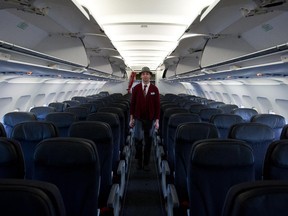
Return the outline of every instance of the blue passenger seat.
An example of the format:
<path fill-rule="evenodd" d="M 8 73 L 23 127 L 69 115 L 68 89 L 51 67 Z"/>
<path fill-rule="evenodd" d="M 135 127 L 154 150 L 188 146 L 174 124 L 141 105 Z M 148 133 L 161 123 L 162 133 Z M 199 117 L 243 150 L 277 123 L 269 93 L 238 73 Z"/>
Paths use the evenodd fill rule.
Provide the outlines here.
<path fill-rule="evenodd" d="M 167 143 L 167 162 L 166 160 L 162 160 L 160 166 L 161 164 L 161 176 L 162 182 L 161 180 L 162 189 L 164 197 L 166 197 L 167 193 L 167 184 L 171 183 L 172 179 L 174 179 L 174 175 L 175 151 L 175 136 L 178 125 L 183 124 L 181 123 L 196 122 L 201 122 L 201 118 L 198 114 L 188 113 L 176 113 L 171 115 L 168 122 Z"/>
<path fill-rule="evenodd" d="M 0 178 L 13 178 L 24 179 L 25 171 L 25 166 L 23 154 L 20 144 L 17 140 L 12 139 L 4 137 L 0 137 Z"/>
<path fill-rule="evenodd" d="M 235 114 L 241 116 L 245 123 L 246 122 L 250 122 L 252 117 L 255 115 L 259 114 L 258 113 L 255 109 L 251 108 L 237 108 L 235 109 L 234 109 L 230 112 L 233 114 Z"/>
<path fill-rule="evenodd" d="M 46 122 L 42 121 L 40 122 L 36 121 L 33 121 L 29 122 L 25 122 L 17 124 L 13 129 L 11 136 L 11 138 L 12 138 L 20 142 L 21 147 L 23 152 L 25 163 L 25 168 L 26 172 L 25 174 L 25 178 L 31 178 L 33 170 L 33 157 L 35 146 L 41 141 L 45 139 L 54 137 L 58 136 L 58 132 L 56 127 L 51 123 Z"/>
<path fill-rule="evenodd" d="M 195 142 L 190 155 L 188 169 L 188 178 L 187 178 L 189 198 L 189 209 L 192 216 L 216 216 L 221 215 L 223 205 L 225 200 L 226 194 L 231 186 L 238 184 L 242 182 L 253 181 L 255 180 L 254 162 L 253 149 L 243 141 L 231 139 L 206 139 Z"/>
<path fill-rule="evenodd" d="M 68 106 L 69 108 L 69 104 L 62 102 L 52 102 L 47 106 L 52 107 L 54 107 L 56 112 L 63 112 Z"/>
<path fill-rule="evenodd" d="M 263 171 L 263 178 L 267 180 L 288 180 L 288 142 L 287 138 L 282 140 L 278 140 L 271 143 L 268 148 L 265 157 Z"/>
<path fill-rule="evenodd" d="M 0 137 L 7 137 L 7 136 L 4 125 L 0 122 Z"/>
<path fill-rule="evenodd" d="M 76 107 L 80 105 L 81 103 L 79 101 L 75 100 L 66 100 L 64 101 L 63 102 L 63 103 L 67 103 L 69 106 L 70 107 Z"/>
<path fill-rule="evenodd" d="M 98 121 L 107 123 L 110 127 L 112 132 L 113 138 L 113 163 L 112 165 L 113 171 L 116 174 L 117 169 L 119 161 L 120 161 L 120 123 L 118 115 L 114 113 L 97 112 L 97 113 L 88 114 L 87 121 Z"/>
<path fill-rule="evenodd" d="M 50 113 L 46 116 L 45 120 L 54 124 L 58 130 L 60 138 L 61 137 L 66 137 L 68 136 L 68 132 L 70 127 L 73 122 L 77 121 L 77 117 L 76 114 L 68 112 L 52 112 L 54 113 Z"/>
<path fill-rule="evenodd" d="M 101 176 L 100 173 L 100 167 L 97 150 L 95 144 L 90 140 L 78 138 L 64 137 L 66 138 L 61 137 L 57 138 L 46 139 L 39 143 L 35 149 L 34 158 L 34 170 L 33 179 L 48 182 L 56 185 L 60 189 L 66 209 L 66 216 L 98 215 L 98 199 L 100 180 Z"/>
<path fill-rule="evenodd" d="M 216 114 L 220 114 L 224 112 L 221 109 L 217 108 L 204 108 L 200 110 L 199 115 L 203 123 L 204 122 L 209 122 L 211 117 Z"/>
<path fill-rule="evenodd" d="M 10 113 L 6 113 L 3 117 L 3 122 L 4 126 L 7 136 L 7 137 L 11 137 L 11 133 L 15 125 L 22 122 L 29 121 L 37 121 L 36 115 L 30 112 L 8 112 Z"/>
<path fill-rule="evenodd" d="M 288 124 L 284 125 L 286 126 L 283 126 L 280 136 L 280 139 L 288 139 Z"/>
<path fill-rule="evenodd" d="M 9 179 L 0 179 L 0 210 L 1 216 L 19 216 L 23 215 L 28 216 L 66 216 L 65 206 L 63 201 L 62 196 L 58 188 L 53 184 L 46 182 L 33 180 Z"/>
<path fill-rule="evenodd" d="M 251 119 L 251 122 L 256 122 L 264 124 L 270 127 L 274 130 L 275 134 L 275 140 L 279 140 L 282 130 L 286 123 L 286 121 L 284 117 L 280 115 L 274 114 L 256 114 L 258 115 L 254 115 Z"/>
<path fill-rule="evenodd" d="M 231 187 L 227 194 L 223 210 L 222 216 L 254 216 L 258 215 L 265 216 L 287 216 L 288 208 L 288 181 L 277 181 L 266 180 L 262 181 L 248 182 L 238 184 Z"/>
<path fill-rule="evenodd" d="M 242 140 L 246 141 L 247 143 L 248 144 L 252 147 L 255 161 L 255 179 L 260 180 L 262 179 L 262 173 L 265 155 L 268 147 L 271 144 L 275 137 L 275 134 L 273 130 L 269 126 L 259 123 L 249 122 L 251 123 L 241 123 L 233 125 L 230 130 L 228 137 L 230 138 Z"/>
<path fill-rule="evenodd" d="M 112 171 L 113 149 L 113 139 L 111 127 L 107 123 L 98 121 L 84 121 L 80 122 L 76 122 L 71 125 L 69 132 L 69 137 L 75 137 L 88 139 L 93 141 L 97 150 L 99 158 L 99 162 L 101 173 L 101 180 L 99 196 L 99 208 L 103 208 L 107 207 L 107 202 L 110 191 L 112 187 Z M 118 193 L 119 196 L 119 190 Z"/>
<path fill-rule="evenodd" d="M 218 133 L 217 129 L 213 124 L 201 122 L 202 123 L 193 123 L 189 122 L 187 123 L 183 123 L 178 126 L 176 131 L 175 140 L 175 177 L 174 182 L 178 197 L 179 200 L 180 210 L 186 209 L 189 206 L 187 206 L 189 198 L 188 199 L 187 179 L 187 175 L 190 153 L 195 142 L 199 140 L 211 138 L 218 138 Z M 168 185 L 167 196 L 170 197 L 172 193 L 171 185 Z M 167 199 L 170 200 L 170 198 Z"/>
<path fill-rule="evenodd" d="M 238 106 L 234 104 L 222 104 L 221 106 L 220 104 L 218 108 L 222 110 L 223 112 L 224 113 L 228 113 L 226 114 L 232 113 L 233 110 L 237 108 L 238 108 Z"/>
<path fill-rule="evenodd" d="M 216 126 L 218 130 L 219 134 L 219 137 L 224 139 L 227 138 L 228 138 L 228 134 L 230 130 L 231 126 L 235 124 L 244 122 L 241 116 L 240 116 L 233 114 L 226 114 L 222 113 L 224 114 L 217 114 L 213 115 L 210 119 L 210 122 Z"/>
<path fill-rule="evenodd" d="M 86 107 L 78 106 L 74 106 L 76 107 L 69 107 L 64 110 L 64 112 L 67 112 L 72 113 L 76 115 L 78 121 L 82 121 L 86 120 L 86 119 L 89 114 L 89 109 Z"/>
<path fill-rule="evenodd" d="M 36 118 L 38 119 L 36 120 L 44 120 L 47 115 L 48 114 L 52 112 L 54 112 L 57 110 L 53 107 L 45 106 L 37 106 L 39 107 L 34 107 L 30 109 L 30 112 L 35 114 Z"/>

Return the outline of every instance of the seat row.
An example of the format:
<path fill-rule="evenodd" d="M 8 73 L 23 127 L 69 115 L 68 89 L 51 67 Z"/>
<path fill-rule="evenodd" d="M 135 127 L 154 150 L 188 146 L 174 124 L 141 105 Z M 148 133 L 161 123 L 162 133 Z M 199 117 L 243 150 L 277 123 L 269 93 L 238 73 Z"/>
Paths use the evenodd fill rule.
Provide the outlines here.
<path fill-rule="evenodd" d="M 92 121 L 90 122 L 76 122 L 71 126 L 70 137 L 57 137 L 53 124 L 45 122 L 24 122 L 17 125 L 13 131 L 13 138 L 1 138 L 7 140 L 2 140 L 4 147 L 14 142 L 14 147 L 18 145 L 18 151 L 14 151 L 23 154 L 23 156 L 13 157 L 11 163 L 18 166 L 17 170 L 22 170 L 21 177 L 27 179 L 37 179 L 35 164 L 37 161 L 37 153 L 40 147 L 46 143 L 47 147 L 43 148 L 41 154 L 44 158 L 38 160 L 39 164 L 46 163 L 49 172 L 58 172 L 52 180 L 50 173 L 41 180 L 52 182 L 58 186 L 71 186 L 68 179 L 73 178 L 79 185 L 79 187 L 71 188 L 63 193 L 72 193 L 78 190 L 83 190 L 80 187 L 82 181 L 81 178 L 85 179 L 91 175 L 91 178 L 95 179 L 92 174 L 79 173 L 75 179 L 74 172 L 78 170 L 86 171 L 91 169 L 90 165 L 85 162 L 87 160 L 94 160 L 98 167 L 97 169 L 100 186 L 100 191 L 97 192 L 97 197 L 99 193 L 98 206 L 102 209 L 107 207 L 107 202 L 110 192 L 119 200 L 123 194 L 125 183 L 125 161 L 118 161 L 118 166 L 116 171 L 113 175 L 113 152 L 112 133 L 108 124 L 102 122 Z M 92 159 L 89 159 L 88 155 L 85 156 L 85 148 L 92 148 L 93 152 Z M 11 146 L 7 150 L 1 153 L 1 158 L 8 158 L 11 151 Z M 14 177 L 8 175 L 16 172 L 16 170 L 10 170 L 8 167 L 6 172 L 0 172 L 7 177 Z M 63 171 L 67 172 L 67 182 L 63 177 Z M 116 211 L 120 206 L 114 206 Z M 32 134 L 35 136 L 25 137 Z M 22 157 L 24 163 L 20 162 Z M 93 171 L 88 172 L 96 172 L 93 167 Z M 90 147 L 87 146 L 89 141 Z"/>
<path fill-rule="evenodd" d="M 243 121 L 241 116 L 234 114 L 227 114 L 220 112 L 218 108 L 208 109 L 210 108 L 203 108 L 214 112 L 213 117 L 219 115 L 237 117 L 241 123 L 231 121 L 229 131 L 224 138 L 220 136 L 220 129 L 212 122 L 208 122 L 203 119 L 199 113 L 193 113 L 177 104 L 169 102 L 163 102 L 161 105 L 162 125 L 162 129 L 159 136 L 156 140 L 156 154 L 158 158 L 159 171 L 162 177 L 162 189 L 164 197 L 167 201 L 168 209 L 168 214 L 173 214 L 173 207 L 179 206 L 177 214 L 181 214 L 181 210 L 188 208 L 188 187 L 187 182 L 189 166 L 190 154 L 198 140 L 203 140 L 211 138 L 216 138 L 213 144 L 218 143 L 226 147 L 226 145 L 233 149 L 232 145 L 227 143 L 235 143 L 235 153 L 239 147 L 239 142 L 249 147 L 251 156 L 253 159 L 253 174 L 250 173 L 249 181 L 256 179 L 262 179 L 262 170 L 266 151 L 271 142 L 275 140 L 275 134 L 282 132 L 282 138 L 285 138 L 285 127 L 283 127 L 283 117 L 276 115 L 275 122 L 282 126 L 281 129 L 274 130 L 269 126 L 265 125 L 265 120 L 260 123 Z M 218 160 L 223 157 L 228 162 L 232 163 L 234 158 L 233 153 L 226 150 L 227 155 L 221 155 L 221 148 L 212 151 L 216 155 L 206 158 L 206 149 L 198 159 L 202 160 L 206 167 L 210 162 L 213 163 L 213 157 Z M 205 178 L 198 182 L 198 186 L 191 191 L 196 191 L 201 187 L 200 183 L 203 181 L 203 185 L 205 185 Z M 239 172 L 235 171 L 234 176 L 241 175 L 241 165 L 238 164 Z M 211 186 L 211 178 L 207 178 L 207 187 Z M 220 215 L 218 214 L 204 214 L 203 212 L 195 215 Z M 268 120 L 272 115 L 265 115 L 263 119 Z M 254 115 L 259 117 L 261 114 Z M 198 202 L 197 207 L 201 206 Z M 217 145 L 211 145 L 216 148 Z M 239 161 L 235 163 L 243 163 Z M 195 180 L 195 176 L 191 179 Z M 202 207 L 209 208 L 206 206 L 202 206 Z M 204 186 L 203 190 L 206 190 Z M 193 211 L 193 215 L 196 213 Z"/>
<path fill-rule="evenodd" d="M 262 197 L 257 197 L 258 204 L 249 203 L 249 207 L 255 205 L 260 209 L 265 209 L 270 207 L 270 214 L 274 207 L 277 213 L 279 209 L 278 203 L 282 210 L 287 209 L 284 203 L 288 201 L 287 190 L 288 171 L 287 166 L 288 150 L 288 140 L 275 141 L 270 144 L 265 157 L 263 169 L 263 179 L 259 180 L 255 179 L 255 160 L 253 150 L 245 141 L 234 139 L 203 139 L 193 143 L 186 165 L 184 165 L 184 158 L 179 159 L 182 163 L 183 170 L 175 170 L 174 182 L 167 185 L 167 197 L 168 215 L 186 215 L 188 211 L 192 215 L 205 215 L 209 216 L 226 215 L 246 215 L 233 210 L 234 214 L 226 212 L 230 207 L 228 203 L 236 200 L 231 199 L 235 187 L 240 187 L 239 184 L 243 183 L 252 188 L 264 184 L 268 187 L 271 180 L 277 181 L 276 185 L 286 184 L 286 188 L 283 188 L 277 199 L 277 194 L 273 195 L 274 202 L 269 200 L 269 203 L 262 203 Z M 281 211 L 279 215 L 284 215 Z M 249 215 L 256 215 L 250 213 Z"/>

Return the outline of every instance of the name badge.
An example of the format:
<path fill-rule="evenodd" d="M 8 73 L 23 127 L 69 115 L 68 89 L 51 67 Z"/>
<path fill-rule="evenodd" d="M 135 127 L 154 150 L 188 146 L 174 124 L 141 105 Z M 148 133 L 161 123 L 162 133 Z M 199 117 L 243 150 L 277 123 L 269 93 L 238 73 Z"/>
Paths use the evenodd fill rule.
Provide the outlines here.
<path fill-rule="evenodd" d="M 155 95 L 155 92 L 151 92 L 151 95 Z"/>

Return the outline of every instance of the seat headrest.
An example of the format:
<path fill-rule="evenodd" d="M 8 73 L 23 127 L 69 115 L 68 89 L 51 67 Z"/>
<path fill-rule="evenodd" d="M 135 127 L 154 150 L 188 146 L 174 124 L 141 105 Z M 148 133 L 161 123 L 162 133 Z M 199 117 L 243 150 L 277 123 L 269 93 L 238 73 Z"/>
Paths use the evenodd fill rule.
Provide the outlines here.
<path fill-rule="evenodd" d="M 288 152 L 288 140 L 282 140 L 278 141 L 275 141 L 275 145 L 276 144 L 271 154 L 271 159 L 273 164 L 279 167 L 286 168 L 288 168 L 288 156 L 287 158 Z"/>
<path fill-rule="evenodd" d="M 98 155 L 97 150 L 93 141 L 87 139 L 81 138 L 65 138 L 53 138 L 47 139 L 42 141 L 36 146 L 34 154 L 34 159 L 35 163 L 43 165 L 56 166 L 64 167 L 71 166 L 79 166 L 91 164 L 98 162 Z"/>
<path fill-rule="evenodd" d="M 201 119 L 199 115 L 198 114 L 188 113 L 175 113 L 170 116 L 168 123 L 168 127 L 176 128 L 180 123 L 189 122 L 201 122 Z"/>
<path fill-rule="evenodd" d="M 183 123 L 178 126 L 176 130 L 175 137 L 177 144 L 186 143 L 193 143 L 197 140 L 211 138 L 219 138 L 218 131 L 215 125 L 208 123 L 193 123 L 189 122 L 187 123 Z"/>
<path fill-rule="evenodd" d="M 286 121 L 284 117 L 280 115 L 272 114 L 256 114 L 258 115 L 254 115 L 251 120 L 252 122 L 256 122 L 264 124 L 270 126 L 272 128 L 283 128 L 283 127 L 286 123 Z"/>
<path fill-rule="evenodd" d="M 213 116 L 212 115 L 211 122 L 212 122 L 220 128 L 228 128 L 232 125 L 234 124 L 243 122 L 243 121 L 242 117 L 234 114 L 217 114 Z"/>
<path fill-rule="evenodd" d="M 118 115 L 114 113 L 104 112 L 96 112 L 98 113 L 93 113 L 88 115 L 87 117 L 87 121 L 102 121 L 107 123 L 111 126 L 109 127 L 116 127 L 120 125 L 120 121 Z"/>
<path fill-rule="evenodd" d="M 99 142 L 112 143 L 112 139 L 113 139 L 111 128 L 108 123 L 97 121 L 84 121 L 82 122 L 76 122 L 71 125 L 69 131 L 69 136 L 74 137 L 79 137 L 88 138 L 94 141 L 95 142 Z"/>
<path fill-rule="evenodd" d="M 48 113 L 45 119 L 47 121 L 53 122 L 54 125 L 60 128 L 70 126 L 73 122 L 77 120 L 77 118 L 76 114 L 67 112 L 52 112 L 54 113 Z"/>
<path fill-rule="evenodd" d="M 27 121 L 35 121 L 37 120 L 35 115 L 33 113 L 29 112 L 8 112 L 10 113 L 6 113 L 3 117 L 3 122 L 6 126 L 7 125 L 14 127 L 16 124 Z"/>
<path fill-rule="evenodd" d="M 259 123 L 254 123 L 248 122 L 250 123 L 239 123 L 232 126 L 229 133 L 229 137 L 236 139 L 239 139 L 247 141 L 257 142 L 261 142 L 269 140 L 274 140 L 275 136 L 275 134 L 272 128 L 266 125 Z"/>
<path fill-rule="evenodd" d="M 22 140 L 36 141 L 45 139 L 47 138 L 56 137 L 58 134 L 57 130 L 53 124 L 48 122 L 43 122 L 31 121 L 29 122 L 24 122 L 16 125 L 13 129 L 11 135 L 14 139 L 21 141 Z"/>
<path fill-rule="evenodd" d="M 254 160 L 253 151 L 250 146 L 243 141 L 230 139 L 209 139 L 207 140 L 201 140 L 194 143 L 192 152 L 191 153 L 191 160 L 192 164 L 203 166 L 224 167 L 240 167 L 252 165 L 254 164 Z"/>

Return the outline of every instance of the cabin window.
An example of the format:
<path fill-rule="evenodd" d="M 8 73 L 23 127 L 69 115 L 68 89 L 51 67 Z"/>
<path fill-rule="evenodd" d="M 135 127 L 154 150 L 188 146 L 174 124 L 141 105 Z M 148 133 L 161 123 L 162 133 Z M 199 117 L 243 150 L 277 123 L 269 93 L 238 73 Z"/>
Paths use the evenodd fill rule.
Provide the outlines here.
<path fill-rule="evenodd" d="M 257 97 L 257 100 L 260 106 L 261 113 L 267 113 L 270 111 L 268 110 L 273 110 L 273 108 L 271 102 L 265 97 Z"/>
<path fill-rule="evenodd" d="M 33 106 L 42 106 L 45 102 L 45 94 L 39 94 L 35 96 L 32 103 L 35 105 Z"/>
<path fill-rule="evenodd" d="M 27 106 L 31 98 L 31 95 L 23 95 L 25 96 L 21 96 L 17 101 L 16 100 L 15 107 L 20 109 L 19 107 L 20 107 L 24 110 L 26 110 L 27 107 L 27 111 L 28 110 Z"/>

